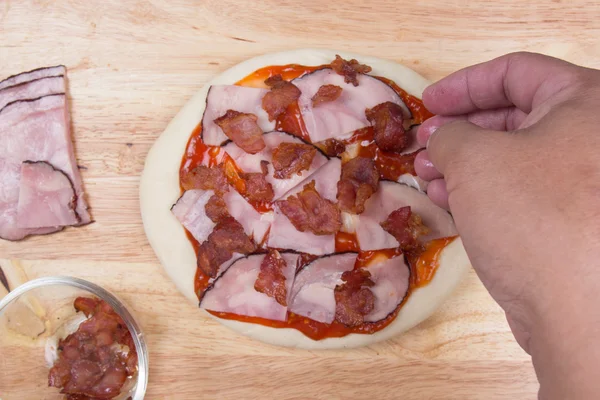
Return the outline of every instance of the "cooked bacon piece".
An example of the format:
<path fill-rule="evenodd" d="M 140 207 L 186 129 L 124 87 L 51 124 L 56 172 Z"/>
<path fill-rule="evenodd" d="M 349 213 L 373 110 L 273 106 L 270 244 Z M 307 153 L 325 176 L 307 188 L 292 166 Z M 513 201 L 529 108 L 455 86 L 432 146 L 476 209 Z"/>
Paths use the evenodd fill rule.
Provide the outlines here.
<path fill-rule="evenodd" d="M 324 152 L 327 156 L 332 157 L 337 157 L 345 151 L 346 147 L 343 142 L 336 139 L 331 138 L 320 142 L 315 143 L 314 145 Z"/>
<path fill-rule="evenodd" d="M 337 100 L 341 96 L 343 89 L 339 86 L 330 84 L 326 84 L 321 86 L 318 90 L 316 94 L 311 98 L 313 107 L 315 107 L 322 103 L 330 102 Z"/>
<path fill-rule="evenodd" d="M 334 203 L 322 197 L 317 191 L 315 187 L 315 182 L 313 179 L 310 183 L 306 184 L 301 192 L 294 196 L 290 196 L 285 200 L 281 200 L 276 202 L 282 212 L 292 223 L 297 230 L 301 232 L 310 231 L 316 235 L 330 235 L 339 231 L 341 227 L 341 217 L 340 212 Z"/>
<path fill-rule="evenodd" d="M 208 240 L 202 243 L 198 251 L 197 260 L 198 267 L 201 268 L 204 273 L 213 278 L 215 277 L 220 266 L 232 257 L 233 253 L 248 254 L 254 251 L 256 247 L 254 243 L 246 234 L 243 227 L 239 222 L 232 218 L 227 218 L 220 221 L 215 227 L 212 233 L 209 235 Z"/>
<path fill-rule="evenodd" d="M 265 143 L 262 137 L 263 132 L 257 123 L 258 119 L 255 114 L 242 113 L 232 110 L 228 110 L 225 114 L 214 121 L 223 131 L 228 138 L 241 148 L 248 153 L 253 154 L 257 153 L 265 148 Z"/>
<path fill-rule="evenodd" d="M 297 263 L 296 270 L 296 274 L 301 271 L 304 267 L 311 263 L 318 258 L 319 258 L 319 256 L 307 253 L 301 253 Z"/>
<path fill-rule="evenodd" d="M 359 85 L 358 79 L 357 77 L 359 73 L 364 74 L 371 72 L 372 68 L 369 66 L 361 64 L 356 60 L 352 58 L 349 62 L 338 55 L 336 55 L 336 59 L 331 63 L 331 68 L 338 74 L 344 76 L 345 83 L 350 83 L 355 87 Z"/>
<path fill-rule="evenodd" d="M 181 184 L 184 190 L 200 189 L 205 190 L 212 190 L 219 194 L 228 191 L 229 185 L 224 170 L 223 163 L 216 167 L 199 166 L 189 171 L 180 177 Z"/>
<path fill-rule="evenodd" d="M 389 214 L 386 220 L 380 224 L 384 230 L 394 236 L 399 243 L 399 247 L 404 250 L 408 250 L 416 245 L 418 236 L 429 234 L 429 229 L 424 225 L 420 216 L 412 212 L 410 206 L 405 206 L 398 209 Z"/>
<path fill-rule="evenodd" d="M 128 377 L 135 374 L 137 366 L 137 354 L 131 335 L 122 319 L 106 302 L 97 299 L 78 297 L 74 304 L 76 310 L 84 312 L 88 319 L 82 322 L 74 333 L 59 341 L 59 356 L 49 373 L 48 380 L 49 386 L 62 388 L 61 393 L 66 394 L 68 399 L 110 399 L 118 396 Z M 121 351 L 125 346 L 129 349 L 126 354 Z"/>
<path fill-rule="evenodd" d="M 298 100 L 301 94 L 300 89 L 290 82 L 284 80 L 280 75 L 276 75 L 265 80 L 265 84 L 271 87 L 271 90 L 263 97 L 262 106 L 269 116 L 269 120 L 273 121 L 281 114 L 293 103 Z"/>
<path fill-rule="evenodd" d="M 278 251 L 274 250 L 269 250 L 268 254 L 266 255 L 261 264 L 259 273 L 254 285 L 254 289 L 259 292 L 263 293 L 273 298 L 281 305 L 287 307 L 287 297 L 286 278 L 283 272 L 287 264 Z"/>
<path fill-rule="evenodd" d="M 400 152 L 406 148 L 410 143 L 410 137 L 406 132 L 403 125 L 404 118 L 402 107 L 397 104 L 388 101 L 366 110 L 365 115 L 374 128 L 374 139 L 379 148 L 385 151 L 394 152 Z"/>
<path fill-rule="evenodd" d="M 245 196 L 247 200 L 258 202 L 271 202 L 274 198 L 274 193 L 272 185 L 266 180 L 266 176 L 268 173 L 268 166 L 269 162 L 265 160 L 261 160 L 260 165 L 261 169 L 261 173 L 256 172 L 250 173 L 242 173 L 241 177 L 246 183 L 246 191 Z"/>
<path fill-rule="evenodd" d="M 214 223 L 218 223 L 224 219 L 230 217 L 230 215 L 227 209 L 227 206 L 223 198 L 215 194 L 216 195 L 211 196 L 207 203 L 205 205 L 205 213 Z"/>
<path fill-rule="evenodd" d="M 338 192 L 337 194 L 338 204 L 341 210 L 351 213 L 359 214 L 363 212 L 365 203 L 377 189 L 379 181 L 379 174 L 373 160 L 369 158 L 360 157 L 356 157 L 345 163 L 342 167 L 341 179 L 338 183 Z"/>
<path fill-rule="evenodd" d="M 278 147 L 273 150 L 273 157 L 274 177 L 277 179 L 289 179 L 295 174 L 300 175 L 301 172 L 309 169 L 316 154 L 317 150 L 313 146 L 302 143 L 298 143 L 282 142 Z"/>
<path fill-rule="evenodd" d="M 351 327 L 360 325 L 364 322 L 364 318 L 373 310 L 375 302 L 375 297 L 373 292 L 368 288 L 374 286 L 374 282 L 370 278 L 370 273 L 364 269 L 356 269 L 342 273 L 341 279 L 346 283 L 336 286 L 334 293 L 336 304 L 336 311 L 335 316 L 336 320 L 343 324 Z"/>

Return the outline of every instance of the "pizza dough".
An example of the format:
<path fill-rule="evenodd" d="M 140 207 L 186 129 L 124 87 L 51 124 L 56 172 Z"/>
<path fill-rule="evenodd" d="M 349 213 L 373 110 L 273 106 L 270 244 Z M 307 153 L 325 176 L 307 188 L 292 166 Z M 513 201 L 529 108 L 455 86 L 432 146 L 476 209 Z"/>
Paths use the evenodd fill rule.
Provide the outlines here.
<path fill-rule="evenodd" d="M 393 80 L 408 93 L 419 98 L 429 82 L 417 73 L 402 65 L 378 58 L 330 50 L 305 49 L 263 55 L 247 60 L 227 70 L 206 84 L 184 107 L 171 122 L 149 152 L 141 180 L 140 191 L 141 212 L 147 237 L 164 268 L 179 290 L 194 304 L 199 304 L 194 289 L 194 279 L 196 271 L 196 255 L 183 227 L 170 210 L 181 194 L 179 183 L 180 164 L 190 136 L 202 119 L 209 87 L 218 84 L 233 84 L 260 68 L 273 65 L 296 64 L 311 66 L 330 63 L 337 53 L 345 59 L 354 58 L 372 67 L 372 75 L 382 76 Z M 341 338 L 328 338 L 316 342 L 295 329 L 281 329 L 213 317 L 226 326 L 246 336 L 275 345 L 312 349 L 326 349 L 364 346 L 388 339 L 415 326 L 431 315 L 435 310 L 456 287 L 471 266 L 459 237 L 442 251 L 439 267 L 434 278 L 427 286 L 415 290 L 401 309 L 395 320 L 387 327 L 373 334 L 351 334 Z"/>

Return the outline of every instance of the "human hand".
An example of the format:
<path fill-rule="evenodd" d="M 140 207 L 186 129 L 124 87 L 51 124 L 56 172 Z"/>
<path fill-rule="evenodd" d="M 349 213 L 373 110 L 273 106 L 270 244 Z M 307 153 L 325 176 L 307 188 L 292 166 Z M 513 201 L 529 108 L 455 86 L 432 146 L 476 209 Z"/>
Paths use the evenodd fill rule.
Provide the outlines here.
<path fill-rule="evenodd" d="M 419 142 L 428 147 L 415 160 L 415 169 L 421 178 L 430 181 L 428 194 L 433 201 L 451 211 L 467 252 L 481 280 L 506 313 L 509 324 L 519 344 L 532 355 L 540 385 L 540 398 L 596 398 L 600 392 L 600 381 L 596 378 L 600 352 L 600 71 L 579 67 L 560 60 L 538 54 L 516 53 L 461 70 L 427 88 L 422 96 L 428 109 L 438 115 L 422 124 L 418 133 Z"/>

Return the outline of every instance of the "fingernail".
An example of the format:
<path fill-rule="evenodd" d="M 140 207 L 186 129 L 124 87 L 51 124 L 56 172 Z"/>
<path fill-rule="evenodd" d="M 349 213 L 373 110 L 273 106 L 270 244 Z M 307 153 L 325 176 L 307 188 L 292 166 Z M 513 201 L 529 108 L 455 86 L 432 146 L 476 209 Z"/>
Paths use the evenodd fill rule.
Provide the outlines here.
<path fill-rule="evenodd" d="M 434 132 L 438 129 L 438 126 L 432 126 L 427 129 L 426 131 L 427 139 L 426 148 L 428 148 L 430 143 L 431 137 L 432 137 Z"/>

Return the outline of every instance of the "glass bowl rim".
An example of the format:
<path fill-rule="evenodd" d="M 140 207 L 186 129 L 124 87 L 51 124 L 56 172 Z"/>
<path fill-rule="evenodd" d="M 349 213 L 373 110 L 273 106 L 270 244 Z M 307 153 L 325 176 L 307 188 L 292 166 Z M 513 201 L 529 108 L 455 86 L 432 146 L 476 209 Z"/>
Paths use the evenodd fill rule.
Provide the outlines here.
<path fill-rule="evenodd" d="M 26 282 L 9 292 L 4 298 L 0 299 L 0 312 L 10 304 L 24 294 L 35 289 L 51 286 L 57 286 L 64 285 L 85 290 L 107 302 L 124 321 L 131 334 L 138 356 L 138 376 L 134 393 L 132 395 L 132 400 L 143 400 L 146 392 L 148 383 L 149 359 L 146 341 L 136 320 L 121 300 L 116 296 L 107 290 L 94 283 L 78 278 L 66 276 L 52 276 L 34 279 Z"/>

